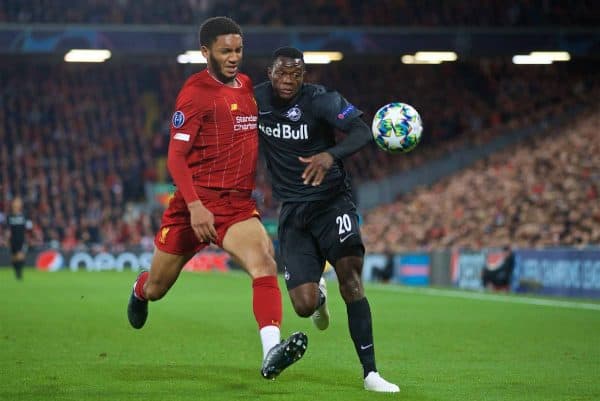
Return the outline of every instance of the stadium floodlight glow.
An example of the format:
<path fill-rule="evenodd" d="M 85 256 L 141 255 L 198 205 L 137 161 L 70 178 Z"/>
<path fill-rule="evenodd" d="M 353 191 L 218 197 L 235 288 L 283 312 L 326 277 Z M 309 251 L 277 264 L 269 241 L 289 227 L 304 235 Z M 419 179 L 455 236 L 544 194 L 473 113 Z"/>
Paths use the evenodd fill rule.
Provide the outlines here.
<path fill-rule="evenodd" d="M 570 61 L 571 58 L 569 53 L 565 51 L 533 51 L 529 54 L 532 56 L 546 57 L 552 60 L 553 61 Z"/>
<path fill-rule="evenodd" d="M 417 60 L 415 56 L 413 55 L 403 55 L 401 59 L 402 63 L 405 64 L 440 64 L 443 62 L 439 60 L 436 61 L 430 60 Z"/>
<path fill-rule="evenodd" d="M 206 58 L 203 56 L 201 51 L 195 50 L 188 50 L 183 54 L 177 55 L 177 62 L 181 64 L 191 63 L 194 64 L 206 64 L 207 62 Z"/>
<path fill-rule="evenodd" d="M 72 49 L 64 55 L 64 62 L 103 62 L 111 57 L 111 51 L 104 49 Z"/>
<path fill-rule="evenodd" d="M 329 51 L 308 51 L 304 52 L 303 51 L 304 61 L 307 64 L 328 64 L 334 61 L 339 61 L 343 59 L 343 55 L 341 52 Z"/>
<path fill-rule="evenodd" d="M 451 51 L 419 51 L 414 54 L 415 60 L 425 62 L 447 62 L 456 61 L 458 57 L 456 53 Z"/>
<path fill-rule="evenodd" d="M 447 51 L 420 51 L 412 55 L 407 54 L 407 55 L 402 56 L 402 62 L 405 64 L 440 64 L 443 62 L 450 62 L 455 61 L 459 58 L 455 52 Z"/>
<path fill-rule="evenodd" d="M 522 55 L 515 55 L 512 59 L 513 64 L 526 65 L 548 64 L 552 64 L 552 60 L 547 57 L 542 56 Z"/>
<path fill-rule="evenodd" d="M 533 51 L 528 55 L 515 55 L 512 60 L 514 64 L 551 64 L 555 61 L 570 61 L 570 55 L 568 52 L 560 51 Z"/>

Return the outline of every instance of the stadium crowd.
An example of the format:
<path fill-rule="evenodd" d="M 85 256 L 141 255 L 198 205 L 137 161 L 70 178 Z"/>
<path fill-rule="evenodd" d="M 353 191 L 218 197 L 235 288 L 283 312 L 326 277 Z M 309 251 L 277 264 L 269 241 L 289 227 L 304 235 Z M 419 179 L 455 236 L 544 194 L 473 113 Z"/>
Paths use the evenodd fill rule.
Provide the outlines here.
<path fill-rule="evenodd" d="M 406 27 L 421 26 L 425 27 L 442 26 L 545 26 L 549 25 L 574 26 L 597 26 L 600 21 L 600 9 L 598 3 L 592 0 L 569 1 L 565 0 L 478 0 L 463 1 L 423 0 L 419 2 L 382 0 L 367 2 L 359 0 L 338 0 L 334 1 L 312 0 L 300 2 L 282 2 L 278 0 L 255 1 L 239 0 L 178 0 L 165 1 L 147 0 L 83 0 L 76 2 L 65 0 L 5 0 L 0 3 L 0 22 L 25 23 L 172 24 L 195 24 L 208 16 L 217 15 L 231 16 L 244 26 L 251 25 L 287 26 L 292 25 L 395 26 Z"/>
<path fill-rule="evenodd" d="M 600 142 L 597 137 L 600 124 L 600 110 L 597 104 L 583 116 L 557 127 L 549 127 L 531 139 L 498 153 L 453 176 L 448 177 L 429 188 L 421 188 L 391 204 L 374 209 L 367 214 L 363 230 L 367 248 L 373 252 L 398 252 L 408 250 L 458 248 L 475 249 L 508 245 L 518 247 L 588 246 L 600 244 Z"/>
<path fill-rule="evenodd" d="M 0 163 L 3 211 L 11 197 L 19 195 L 24 198 L 29 218 L 35 222 L 32 237 L 33 245 L 61 243 L 67 250 L 80 244 L 119 244 L 140 243 L 142 235 L 153 235 L 149 216 L 138 216 L 128 202 L 144 201 L 144 180 L 152 180 L 154 162 L 150 139 L 144 126 L 152 107 L 145 104 L 143 76 L 141 72 L 127 73 L 122 69 L 90 69 L 83 67 L 55 67 L 20 63 L 4 69 L 0 78 L 2 97 L 0 108 L 0 139 L 2 143 Z"/>
<path fill-rule="evenodd" d="M 165 63 L 146 65 L 127 63 L 97 66 L 67 65 L 49 62 L 35 64 L 19 61 L 4 65 L 0 80 L 0 140 L 3 144 L 0 153 L 0 210 L 7 211 L 11 197 L 23 195 L 29 219 L 33 220 L 32 245 L 60 245 L 67 249 L 100 244 L 110 249 L 139 244 L 150 247 L 162 211 L 160 207 L 146 207 L 148 198 L 147 184 L 168 181 L 165 163 L 171 106 L 183 80 L 197 68 Z M 334 63 L 327 66 L 310 66 L 307 81 L 320 82 L 338 90 L 365 112 L 365 120 L 370 121 L 375 110 L 386 102 L 400 99 L 414 105 L 421 113 L 425 124 L 425 137 L 417 151 L 401 156 L 391 156 L 372 146 L 346 161 L 355 183 L 378 179 L 391 173 L 398 174 L 447 154 L 466 144 L 474 146 L 511 129 L 522 127 L 568 109 L 569 105 L 590 103 L 600 81 L 593 69 L 573 63 L 533 67 L 520 67 L 493 61 L 432 66 L 407 66 L 389 60 L 375 64 Z M 276 216 L 277 203 L 272 199 L 267 172 L 261 168 L 258 175 L 256 194 L 265 217 Z M 245 65 L 245 70 L 257 83 L 265 78 L 265 63 L 254 59 Z M 0 232 L 0 243 L 6 243 L 6 230 Z M 401 74 L 403 80 L 393 79 Z"/>
<path fill-rule="evenodd" d="M 548 67 L 517 66 L 506 62 L 488 60 L 478 64 L 471 63 L 458 65 L 449 64 L 434 66 L 404 66 L 398 61 L 374 63 L 361 66 L 342 64 L 333 68 L 315 69 L 310 79 L 317 82 L 332 83 L 333 88 L 349 79 L 354 85 L 341 85 L 342 93 L 365 111 L 366 120 L 370 121 L 377 109 L 388 102 L 401 100 L 414 106 L 420 112 L 424 125 L 424 138 L 417 151 L 399 157 L 380 152 L 375 145 L 355 156 L 347 164 L 355 182 L 380 179 L 392 173 L 397 174 L 438 158 L 462 146 L 481 144 L 509 130 L 525 127 L 543 119 L 553 112 L 557 104 L 573 104 L 581 101 L 585 102 L 591 90 L 599 85 L 600 75 L 591 66 L 555 65 Z M 374 81 L 373 76 L 385 77 Z M 392 79 L 399 76 L 404 79 Z"/>

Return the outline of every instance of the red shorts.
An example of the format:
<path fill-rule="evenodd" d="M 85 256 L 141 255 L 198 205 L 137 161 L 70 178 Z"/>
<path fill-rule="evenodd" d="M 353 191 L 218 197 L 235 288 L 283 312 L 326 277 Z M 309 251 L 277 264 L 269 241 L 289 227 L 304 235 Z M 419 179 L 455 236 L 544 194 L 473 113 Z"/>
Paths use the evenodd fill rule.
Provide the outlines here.
<path fill-rule="evenodd" d="M 157 248 L 167 253 L 181 255 L 193 252 L 197 252 L 210 244 L 200 241 L 196 236 L 190 224 L 190 213 L 180 191 L 176 191 L 163 215 L 160 228 L 155 237 L 154 242 Z M 214 226 L 217 232 L 217 246 L 223 247 L 222 241 L 229 227 L 236 223 L 255 217 L 260 217 L 255 201 L 251 196 L 251 191 L 214 190 L 201 187 L 195 187 L 196 192 L 205 207 L 213 213 L 215 220 Z"/>

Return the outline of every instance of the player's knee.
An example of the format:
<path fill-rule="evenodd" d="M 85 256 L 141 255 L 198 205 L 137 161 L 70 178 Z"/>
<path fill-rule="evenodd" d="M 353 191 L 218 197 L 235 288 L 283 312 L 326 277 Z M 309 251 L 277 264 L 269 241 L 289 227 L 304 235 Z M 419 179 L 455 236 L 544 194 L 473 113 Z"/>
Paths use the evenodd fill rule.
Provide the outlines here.
<path fill-rule="evenodd" d="M 314 305 L 310 305 L 302 303 L 303 304 L 298 304 L 294 305 L 294 308 L 297 315 L 301 317 L 309 317 L 313 314 L 315 310 Z"/>
<path fill-rule="evenodd" d="M 363 258 L 358 256 L 346 256 L 339 259 L 336 263 L 336 273 L 338 277 L 340 294 L 346 303 L 353 302 L 364 297 L 364 291 L 361 276 Z"/>
<path fill-rule="evenodd" d="M 348 303 L 356 301 L 362 299 L 364 296 L 364 291 L 361 279 L 358 274 L 349 274 L 339 281 L 339 287 L 340 293 L 345 302 Z"/>
<path fill-rule="evenodd" d="M 269 276 L 277 274 L 277 266 L 275 261 L 273 257 L 267 252 L 263 252 L 256 255 L 248 261 L 247 265 L 247 269 L 250 275 L 254 278 L 264 276 Z"/>
<path fill-rule="evenodd" d="M 303 317 L 309 317 L 313 314 L 317 307 L 318 298 L 314 297 L 302 296 L 304 297 L 297 297 L 296 299 L 292 299 L 292 303 L 295 311 L 298 316 Z"/>

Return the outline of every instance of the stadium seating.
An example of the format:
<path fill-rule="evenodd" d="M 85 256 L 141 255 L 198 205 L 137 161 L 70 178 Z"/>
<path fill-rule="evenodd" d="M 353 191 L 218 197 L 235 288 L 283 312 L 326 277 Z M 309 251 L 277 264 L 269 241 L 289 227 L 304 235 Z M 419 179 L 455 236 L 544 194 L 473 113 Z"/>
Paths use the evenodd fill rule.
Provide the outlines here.
<path fill-rule="evenodd" d="M 600 142 L 597 137 L 600 124 L 600 110 L 597 103 L 583 115 L 559 127 L 548 127 L 526 143 L 520 143 L 436 184 L 431 188 L 422 188 L 392 204 L 376 208 L 367 214 L 363 230 L 367 248 L 373 252 L 442 249 L 450 248 L 477 249 L 511 244 L 517 248 L 571 246 L 581 247 L 600 243 Z M 556 113 L 564 110 L 562 106 L 557 106 Z"/>
<path fill-rule="evenodd" d="M 0 80 L 0 139 L 2 143 L 0 163 L 0 203 L 6 211 L 11 196 L 24 195 L 30 218 L 34 221 L 33 244 L 71 247 L 100 245 L 110 248 L 142 243 L 151 246 L 153 234 L 159 224 L 161 211 L 145 207 L 145 183 L 167 180 L 164 162 L 168 141 L 168 128 L 174 100 L 180 86 L 193 69 L 165 62 L 150 65 L 127 63 L 87 66 L 48 62 L 32 63 L 16 60 L 4 64 Z M 492 61 L 431 66 L 405 66 L 393 60 L 383 59 L 374 64 L 337 63 L 326 66 L 311 66 L 306 80 L 324 83 L 338 90 L 365 112 L 365 120 L 369 121 L 377 107 L 388 101 L 400 99 L 412 104 L 421 112 L 425 126 L 425 139 L 416 151 L 407 155 L 391 156 L 371 146 L 345 162 L 356 184 L 378 179 L 391 173 L 401 173 L 451 152 L 465 144 L 477 145 L 514 128 L 523 127 L 565 110 L 569 105 L 590 103 L 598 96 L 599 75 L 590 67 L 576 63 L 520 67 Z M 401 246 L 449 246 L 459 243 L 461 239 L 432 241 L 437 225 L 428 220 L 410 229 L 421 229 L 430 234 L 414 236 L 415 243 L 397 241 L 398 229 L 390 228 L 380 240 L 381 233 L 367 225 L 369 246 L 380 247 L 382 243 Z M 277 203 L 272 199 L 267 172 L 260 168 L 257 182 L 257 195 L 264 216 L 276 216 Z M 257 82 L 265 78 L 265 60 L 248 60 L 245 71 Z M 0 241 L 6 242 L 6 230 L 0 232 Z M 373 80 L 375 75 L 384 79 Z"/>
<path fill-rule="evenodd" d="M 475 0 L 456 2 L 440 0 L 426 0 L 418 2 L 400 1 L 386 1 L 368 2 L 356 0 L 285 2 L 274 0 L 261 1 L 259 8 L 256 2 L 237 0 L 206 1 L 190 0 L 155 1 L 151 0 L 84 0 L 76 2 L 65 0 L 6 0 L 0 3 L 0 22 L 25 23 L 160 24 L 197 24 L 206 17 L 216 15 L 231 16 L 243 25 L 260 25 L 283 26 L 297 25 L 390 26 L 409 27 L 416 26 L 430 27 L 439 26 L 544 26 L 552 25 L 571 26 L 578 25 L 597 26 L 600 22 L 600 11 L 597 2 L 590 0 L 571 2 L 564 0 L 535 0 L 531 1 Z"/>

